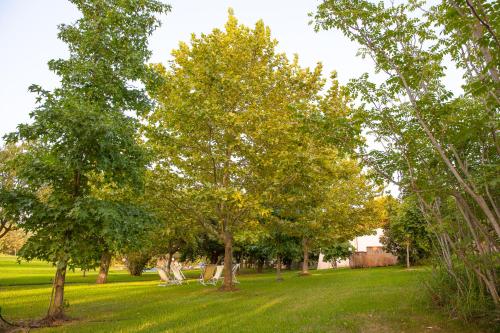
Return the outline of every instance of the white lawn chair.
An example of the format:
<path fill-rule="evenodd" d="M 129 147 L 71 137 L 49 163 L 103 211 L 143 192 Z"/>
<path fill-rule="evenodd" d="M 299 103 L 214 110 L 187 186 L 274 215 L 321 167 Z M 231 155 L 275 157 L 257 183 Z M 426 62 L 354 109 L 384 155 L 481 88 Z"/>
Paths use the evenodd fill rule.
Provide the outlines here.
<path fill-rule="evenodd" d="M 206 265 L 205 264 L 202 268 L 201 274 L 199 280 L 199 282 L 203 285 L 209 284 L 215 273 L 216 267 L 216 265 L 210 264 Z"/>
<path fill-rule="evenodd" d="M 241 283 L 237 280 L 236 276 L 236 272 L 237 273 L 240 267 L 240 266 L 239 262 L 238 264 L 233 265 L 232 270 L 232 279 L 233 283 Z"/>
<path fill-rule="evenodd" d="M 170 283 L 180 285 L 186 281 L 186 279 L 184 275 L 180 269 L 180 267 L 176 265 L 172 265 L 171 270 L 172 278 L 174 279 L 170 280 Z"/>
<path fill-rule="evenodd" d="M 160 277 L 162 283 L 161 283 L 157 286 L 166 286 L 170 283 L 170 279 L 169 279 L 167 274 L 162 268 L 158 268 L 157 271 Z"/>
<path fill-rule="evenodd" d="M 214 276 L 206 283 L 210 284 L 217 285 L 218 281 L 223 279 L 222 276 L 222 274 L 224 267 L 223 265 L 217 265 L 216 268 Z"/>

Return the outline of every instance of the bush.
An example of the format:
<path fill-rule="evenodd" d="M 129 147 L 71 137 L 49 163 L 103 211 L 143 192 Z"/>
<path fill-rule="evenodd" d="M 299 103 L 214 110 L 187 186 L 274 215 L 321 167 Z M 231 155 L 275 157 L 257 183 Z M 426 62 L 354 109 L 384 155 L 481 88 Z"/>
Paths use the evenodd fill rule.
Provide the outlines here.
<path fill-rule="evenodd" d="M 497 327 L 500 325 L 500 309 L 494 303 L 481 283 L 477 280 L 476 275 L 472 272 L 468 271 L 466 267 L 457 260 L 454 260 L 452 270 L 448 270 L 442 263 L 435 260 L 430 278 L 425 283 L 432 299 L 433 303 L 449 312 L 452 316 L 467 322 L 474 321 L 480 324 L 491 327 L 491 323 L 496 323 Z"/>
<path fill-rule="evenodd" d="M 126 264 L 127 268 L 132 276 L 140 276 L 142 275 L 142 271 L 146 268 L 149 262 L 152 258 L 152 254 L 148 253 L 140 252 L 131 252 L 133 253 L 128 253 L 125 258 L 126 258 Z"/>

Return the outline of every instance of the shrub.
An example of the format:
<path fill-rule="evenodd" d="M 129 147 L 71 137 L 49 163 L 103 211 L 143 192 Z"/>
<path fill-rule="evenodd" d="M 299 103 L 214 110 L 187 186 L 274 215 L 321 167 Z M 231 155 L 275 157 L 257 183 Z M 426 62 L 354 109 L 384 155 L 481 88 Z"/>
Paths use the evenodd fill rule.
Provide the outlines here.
<path fill-rule="evenodd" d="M 491 323 L 496 323 L 496 328 L 500 323 L 500 308 L 495 305 L 482 284 L 477 280 L 476 275 L 458 260 L 454 259 L 452 263 L 452 267 L 445 267 L 441 261 L 434 260 L 431 275 L 425 282 L 431 298 L 434 304 L 446 310 L 452 316 L 464 321 L 470 322 L 474 321 L 479 324 L 485 324 L 491 327 Z"/>
<path fill-rule="evenodd" d="M 145 252 L 131 252 L 126 255 L 126 261 L 125 261 L 127 268 L 132 276 L 140 276 L 142 275 L 142 271 L 146 268 L 149 262 L 152 258 L 152 254 Z"/>

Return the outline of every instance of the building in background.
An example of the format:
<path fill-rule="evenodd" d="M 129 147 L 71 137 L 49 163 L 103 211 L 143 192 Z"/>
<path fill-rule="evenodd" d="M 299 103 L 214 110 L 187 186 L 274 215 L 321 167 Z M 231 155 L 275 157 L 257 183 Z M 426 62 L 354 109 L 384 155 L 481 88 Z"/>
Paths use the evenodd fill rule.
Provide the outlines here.
<path fill-rule="evenodd" d="M 355 253 L 348 259 L 339 261 L 336 267 L 349 267 L 353 268 L 368 267 L 373 267 L 395 265 L 397 262 L 397 257 L 384 251 L 383 245 L 380 241 L 380 238 L 383 234 L 383 229 L 377 228 L 374 235 L 359 236 L 349 242 L 355 247 Z M 323 260 L 324 256 L 321 252 L 318 259 L 318 264 L 317 269 L 328 269 L 333 267 L 331 262 L 326 262 Z"/>

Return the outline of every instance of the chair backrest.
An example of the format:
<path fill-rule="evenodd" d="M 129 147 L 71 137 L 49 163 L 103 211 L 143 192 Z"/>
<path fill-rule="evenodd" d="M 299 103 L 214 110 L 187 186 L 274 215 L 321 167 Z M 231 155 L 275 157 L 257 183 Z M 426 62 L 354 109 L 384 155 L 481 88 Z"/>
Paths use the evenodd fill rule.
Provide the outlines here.
<path fill-rule="evenodd" d="M 240 266 L 240 264 L 238 263 L 234 265 L 233 265 L 232 269 L 232 273 L 234 274 L 239 270 Z"/>
<path fill-rule="evenodd" d="M 179 281 L 185 280 L 184 279 L 184 278 L 179 268 L 180 267 L 175 266 L 171 268 L 172 274 L 173 274 L 175 279 Z"/>
<path fill-rule="evenodd" d="M 159 268 L 157 270 L 160 277 L 162 281 L 166 281 L 165 282 L 169 280 L 168 277 L 167 273 L 163 270 L 163 269 Z"/>
<path fill-rule="evenodd" d="M 216 268 L 215 274 L 213 278 L 216 279 L 220 279 L 220 277 L 221 277 L 224 266 L 222 265 L 217 265 Z"/>
<path fill-rule="evenodd" d="M 203 272 L 203 280 L 205 280 L 206 281 L 211 279 L 214 275 L 216 269 L 216 265 L 210 264 L 208 265 L 206 265 Z"/>

